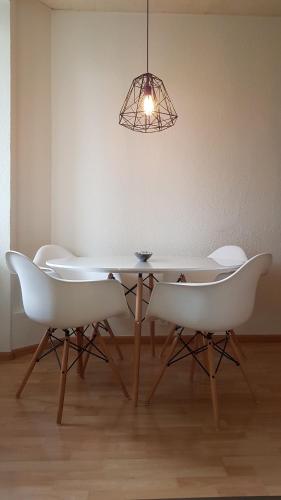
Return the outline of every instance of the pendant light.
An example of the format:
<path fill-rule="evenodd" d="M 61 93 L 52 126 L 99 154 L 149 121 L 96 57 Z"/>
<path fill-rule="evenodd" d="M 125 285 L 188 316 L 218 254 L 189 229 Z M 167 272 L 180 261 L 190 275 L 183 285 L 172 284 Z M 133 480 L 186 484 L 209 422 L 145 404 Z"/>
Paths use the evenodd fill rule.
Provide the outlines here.
<path fill-rule="evenodd" d="M 120 112 L 119 117 L 119 124 L 134 131 L 146 133 L 156 132 L 164 130 L 174 125 L 177 119 L 177 114 L 163 82 L 160 78 L 149 72 L 148 65 L 149 57 L 149 0 L 147 0 L 147 72 L 140 75 L 133 80 Z"/>

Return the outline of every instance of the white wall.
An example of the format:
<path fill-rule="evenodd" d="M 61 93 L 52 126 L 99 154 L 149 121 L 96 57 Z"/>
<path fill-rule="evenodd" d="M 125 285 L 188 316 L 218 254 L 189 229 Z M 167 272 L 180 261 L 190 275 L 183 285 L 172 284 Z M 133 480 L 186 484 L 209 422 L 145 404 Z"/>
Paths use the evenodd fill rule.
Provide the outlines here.
<path fill-rule="evenodd" d="M 14 206 L 14 244 L 16 248 L 32 256 L 39 246 L 49 241 L 50 237 L 50 179 L 51 153 L 50 140 L 51 136 L 50 57 L 50 39 L 51 11 L 38 0 L 13 0 L 13 65 L 14 69 L 13 108 L 14 127 L 13 132 L 13 149 L 14 153 L 13 166 L 14 190 L 13 194 Z"/>
<path fill-rule="evenodd" d="M 11 346 L 10 337 L 11 300 L 10 277 L 7 271 L 4 258 L 4 254 L 10 247 L 10 67 L 11 63 L 10 58 L 10 9 L 9 0 L 0 0 L 0 242 L 0 311 L 1 324 L 0 337 L 0 352 L 8 352 Z"/>
<path fill-rule="evenodd" d="M 134 133 L 118 126 L 118 114 L 132 78 L 145 71 L 145 20 L 143 14 L 112 14 L 52 11 L 52 240 L 83 254 L 127 254 L 141 248 L 148 248 L 159 254 L 205 255 L 219 245 L 233 243 L 242 245 L 250 255 L 263 251 L 273 251 L 274 265 L 271 275 L 262 282 L 254 318 L 243 331 L 259 333 L 281 333 L 280 297 L 281 283 L 280 269 L 281 153 L 280 147 L 281 121 L 280 109 L 281 101 L 281 18 L 168 15 L 153 15 L 151 21 L 150 71 L 163 78 L 180 117 L 175 127 L 163 133 L 148 135 Z"/>
<path fill-rule="evenodd" d="M 268 18 L 153 15 L 151 22 L 151 70 L 164 80 L 180 116 L 175 128 L 160 134 L 147 135 L 135 134 L 118 126 L 118 113 L 133 77 L 145 70 L 145 31 L 144 16 L 140 14 L 105 14 L 51 11 L 37 0 L 12 0 L 12 45 L 13 67 L 12 100 L 12 210 L 11 215 L 12 247 L 32 256 L 39 246 L 51 240 L 62 244 L 81 254 L 131 253 L 137 248 L 149 247 L 156 253 L 204 255 L 217 246 L 226 243 L 239 243 L 251 254 L 268 249 L 274 253 L 274 266 L 271 274 L 261 285 L 254 319 L 242 330 L 257 333 L 280 333 L 280 231 L 278 218 L 281 206 L 280 146 L 281 20 Z M 10 244 L 9 103 L 9 1 L 1 0 L 1 67 L 0 92 L 1 126 L 0 198 L 2 255 Z M 41 332 L 20 313 L 15 283 L 13 289 L 12 337 L 10 339 L 10 279 L 1 260 L 0 281 L 6 292 L 1 304 L 2 325 L 0 352 L 36 342 Z"/>
<path fill-rule="evenodd" d="M 50 189 L 51 177 L 51 100 L 50 89 L 51 43 L 50 39 L 51 19 L 51 11 L 38 0 L 12 0 L 12 55 L 13 59 L 12 112 L 12 223 L 12 248 L 22 252 L 32 257 L 38 247 L 50 241 L 51 205 Z M 19 290 L 16 280 L 13 281 L 12 349 L 37 342 L 41 334 L 42 329 L 28 320 L 22 313 L 19 300 Z"/>

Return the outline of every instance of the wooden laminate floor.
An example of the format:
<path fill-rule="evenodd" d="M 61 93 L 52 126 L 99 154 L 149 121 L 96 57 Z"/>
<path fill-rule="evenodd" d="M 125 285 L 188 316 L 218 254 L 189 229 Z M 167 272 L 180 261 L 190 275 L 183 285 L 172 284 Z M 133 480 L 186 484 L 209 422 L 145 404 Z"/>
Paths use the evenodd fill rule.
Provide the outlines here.
<path fill-rule="evenodd" d="M 0 364 L 0 409 L 0 498 L 4 500 L 49 500 L 53 499 L 74 500 L 117 500 L 189 497 L 254 495 L 281 495 L 281 343 L 249 343 L 244 345 L 248 360 L 248 372 L 260 401 L 255 405 L 237 368 L 226 362 L 222 366 L 218 383 L 222 430 L 216 432 L 213 425 L 208 379 L 204 373 L 197 372 L 192 385 L 189 380 L 190 361 L 185 360 L 169 368 L 151 405 L 147 407 L 142 402 L 136 410 L 123 397 L 107 365 L 98 360 L 90 360 L 85 381 L 79 379 L 73 369 L 68 376 L 63 424 L 60 428 L 55 424 L 57 399 L 58 373 L 55 359 L 52 354 L 37 365 L 21 400 L 15 400 L 14 395 L 30 355 Z M 142 351 L 141 398 L 147 393 L 160 361 L 152 360 L 148 346 L 144 346 Z M 125 361 L 119 363 L 125 379 L 129 383 L 131 374 L 132 346 L 124 346 Z"/>

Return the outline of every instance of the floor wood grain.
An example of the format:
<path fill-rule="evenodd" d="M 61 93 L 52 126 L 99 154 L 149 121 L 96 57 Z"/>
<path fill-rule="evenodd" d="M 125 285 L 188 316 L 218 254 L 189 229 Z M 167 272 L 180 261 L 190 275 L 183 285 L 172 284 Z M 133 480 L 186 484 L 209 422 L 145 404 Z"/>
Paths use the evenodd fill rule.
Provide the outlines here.
<path fill-rule="evenodd" d="M 124 398 L 107 365 L 97 359 L 90 360 L 84 381 L 77 376 L 75 368 L 70 372 L 67 383 L 63 421 L 64 425 L 60 427 L 56 425 L 57 392 L 59 374 L 55 358 L 50 355 L 38 364 L 20 400 L 16 400 L 14 395 L 31 355 L 0 363 L 1 384 L 0 389 L 0 499 L 7 500 L 115 500 L 254 495 L 281 495 L 281 343 L 264 343 L 242 345 L 247 357 L 247 369 L 259 401 L 255 404 L 238 369 L 227 362 L 223 363 L 218 382 L 221 419 L 221 431 L 215 431 L 210 400 L 208 379 L 204 373 L 195 372 L 193 384 L 189 379 L 190 361 L 185 360 L 169 368 L 152 403 L 148 406 L 141 402 L 137 409 Z M 141 400 L 148 394 L 152 380 L 159 368 L 159 359 L 152 358 L 150 345 L 142 347 Z M 133 346 L 122 346 L 125 357 L 124 361 L 116 360 L 128 385 L 131 379 Z"/>

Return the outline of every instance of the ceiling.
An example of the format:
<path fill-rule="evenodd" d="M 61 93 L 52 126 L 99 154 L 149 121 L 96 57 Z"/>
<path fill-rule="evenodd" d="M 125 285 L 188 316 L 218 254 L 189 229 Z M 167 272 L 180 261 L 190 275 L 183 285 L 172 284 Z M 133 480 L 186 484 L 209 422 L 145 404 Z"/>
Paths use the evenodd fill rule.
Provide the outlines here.
<path fill-rule="evenodd" d="M 236 15 L 278 16 L 281 16 L 281 0 L 150 0 L 150 11 L 162 13 L 178 13 L 201 14 Z M 43 3 L 53 9 L 65 10 L 88 10 L 106 12 L 141 12 L 145 11 L 146 5 L 146 0 L 39 0 Z"/>

